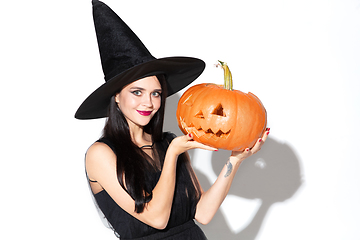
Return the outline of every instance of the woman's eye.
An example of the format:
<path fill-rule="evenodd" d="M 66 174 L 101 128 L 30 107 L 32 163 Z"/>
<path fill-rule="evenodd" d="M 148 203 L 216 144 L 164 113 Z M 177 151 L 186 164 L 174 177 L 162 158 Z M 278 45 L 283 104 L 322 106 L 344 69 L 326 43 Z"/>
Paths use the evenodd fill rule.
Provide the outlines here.
<path fill-rule="evenodd" d="M 136 90 L 132 92 L 134 95 L 140 96 L 141 95 L 141 91 L 137 90 Z"/>
<path fill-rule="evenodd" d="M 160 97 L 161 95 L 162 94 L 158 92 L 154 92 L 151 94 L 155 97 Z"/>

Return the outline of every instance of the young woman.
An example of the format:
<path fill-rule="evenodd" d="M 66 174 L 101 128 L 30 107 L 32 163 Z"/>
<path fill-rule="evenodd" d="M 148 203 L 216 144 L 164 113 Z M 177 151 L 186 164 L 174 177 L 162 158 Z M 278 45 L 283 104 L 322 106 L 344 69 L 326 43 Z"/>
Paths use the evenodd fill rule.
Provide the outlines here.
<path fill-rule="evenodd" d="M 175 138 L 174 134 L 162 132 L 166 96 L 174 93 L 196 79 L 204 69 L 204 63 L 198 59 L 182 57 L 155 59 L 136 36 L 110 8 L 98 1 L 93 1 L 95 26 L 106 83 L 90 95 L 79 108 L 75 117 L 81 119 L 107 117 L 102 137 L 89 148 L 86 155 L 86 170 L 91 189 L 98 205 L 113 229 L 121 239 L 206 239 L 205 235 L 192 219 L 196 219 L 199 223 L 206 224 L 212 219 L 228 192 L 234 176 L 241 162 L 246 158 L 259 150 L 266 139 L 268 131 L 259 140 L 254 147 L 243 152 L 232 152 L 217 180 L 207 192 L 203 191 L 190 164 L 186 150 L 198 148 L 214 151 L 218 150 L 192 140 L 192 133 Z"/>

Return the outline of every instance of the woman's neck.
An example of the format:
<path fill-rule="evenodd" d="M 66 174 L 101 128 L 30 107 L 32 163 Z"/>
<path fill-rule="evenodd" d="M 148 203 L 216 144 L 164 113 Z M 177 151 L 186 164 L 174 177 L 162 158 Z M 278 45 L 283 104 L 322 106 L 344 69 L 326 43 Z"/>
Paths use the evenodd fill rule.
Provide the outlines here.
<path fill-rule="evenodd" d="M 136 145 L 140 147 L 146 145 L 151 145 L 152 143 L 152 139 L 151 135 L 145 132 L 143 127 L 133 124 L 129 125 L 130 135 L 132 140 L 134 143 Z"/>

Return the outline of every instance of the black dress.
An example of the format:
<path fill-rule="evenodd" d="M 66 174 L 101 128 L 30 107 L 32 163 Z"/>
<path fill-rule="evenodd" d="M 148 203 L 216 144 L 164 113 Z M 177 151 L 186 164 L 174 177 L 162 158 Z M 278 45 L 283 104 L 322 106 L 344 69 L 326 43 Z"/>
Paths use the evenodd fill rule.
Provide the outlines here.
<path fill-rule="evenodd" d="M 172 208 L 167 227 L 163 230 L 156 229 L 136 219 L 121 208 L 109 195 L 105 190 L 103 190 L 96 194 L 94 196 L 99 207 L 116 234 L 121 239 L 158 240 L 156 239 L 187 240 L 205 240 L 207 239 L 202 231 L 194 222 L 196 207 L 198 200 L 189 193 L 194 192 L 194 187 L 189 173 L 184 163 L 179 156 L 177 167 L 176 183 Z M 152 189 L 154 188 L 160 177 L 161 171 L 148 172 L 146 178 Z M 166 133 L 162 145 L 164 148 L 165 152 L 171 141 L 175 136 L 174 134 Z M 104 143 L 114 150 L 112 144 L 106 139 L 101 139 L 98 141 Z"/>

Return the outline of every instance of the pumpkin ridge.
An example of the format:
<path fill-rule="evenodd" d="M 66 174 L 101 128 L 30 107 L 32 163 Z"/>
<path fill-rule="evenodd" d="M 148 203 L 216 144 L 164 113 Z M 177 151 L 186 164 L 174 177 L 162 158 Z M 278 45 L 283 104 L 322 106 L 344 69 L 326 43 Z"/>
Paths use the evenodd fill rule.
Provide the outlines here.
<path fill-rule="evenodd" d="M 192 106 L 193 104 L 193 102 L 190 102 L 191 97 L 192 99 L 192 94 L 191 94 L 185 99 L 186 100 L 181 103 L 189 106 Z"/>

